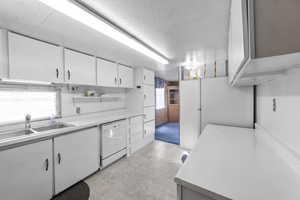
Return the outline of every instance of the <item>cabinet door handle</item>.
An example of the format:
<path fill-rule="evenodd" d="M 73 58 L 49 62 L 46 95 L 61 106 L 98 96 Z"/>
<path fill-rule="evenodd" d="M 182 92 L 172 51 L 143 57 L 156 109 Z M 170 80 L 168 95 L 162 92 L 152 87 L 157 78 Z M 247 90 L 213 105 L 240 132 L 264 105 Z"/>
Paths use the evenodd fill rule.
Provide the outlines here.
<path fill-rule="evenodd" d="M 71 74 L 70 70 L 68 70 L 67 74 L 68 72 L 68 80 L 70 80 Z"/>
<path fill-rule="evenodd" d="M 144 95 L 144 99 L 146 99 L 146 95 Z"/>
<path fill-rule="evenodd" d="M 59 152 L 57 156 L 58 160 L 58 164 L 62 164 L 61 163 L 62 158 L 61 160 L 61 154 Z"/>
<path fill-rule="evenodd" d="M 122 85 L 122 79 L 120 77 L 120 85 Z"/>
<path fill-rule="evenodd" d="M 115 85 L 117 85 L 117 78 L 115 76 Z"/>
<path fill-rule="evenodd" d="M 45 161 L 45 166 L 46 166 L 45 170 L 48 171 L 49 169 L 49 161 L 48 157 Z"/>
<path fill-rule="evenodd" d="M 57 67 L 56 69 L 56 78 L 60 77 L 59 76 L 59 71 Z"/>
<path fill-rule="evenodd" d="M 146 80 L 146 76 L 144 74 L 144 80 Z"/>

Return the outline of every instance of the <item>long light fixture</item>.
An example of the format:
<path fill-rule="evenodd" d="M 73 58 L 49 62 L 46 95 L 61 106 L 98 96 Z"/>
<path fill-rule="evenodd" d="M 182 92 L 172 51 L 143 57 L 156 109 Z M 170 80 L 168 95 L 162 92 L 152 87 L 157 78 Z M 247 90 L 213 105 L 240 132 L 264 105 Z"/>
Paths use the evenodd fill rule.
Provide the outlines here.
<path fill-rule="evenodd" d="M 141 53 L 149 57 L 162 64 L 169 64 L 169 61 L 165 58 L 149 48 L 144 45 L 135 39 L 102 20 L 78 6 L 69 0 L 39 0 L 39 1 L 52 8 L 77 21 L 115 40 Z"/>

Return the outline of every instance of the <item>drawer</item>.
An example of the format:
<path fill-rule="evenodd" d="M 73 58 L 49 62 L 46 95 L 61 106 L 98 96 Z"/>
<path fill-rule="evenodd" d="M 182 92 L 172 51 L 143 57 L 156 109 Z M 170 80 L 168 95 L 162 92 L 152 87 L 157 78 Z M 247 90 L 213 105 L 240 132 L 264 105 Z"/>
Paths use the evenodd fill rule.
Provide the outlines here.
<path fill-rule="evenodd" d="M 154 135 L 155 131 L 155 121 L 153 120 L 154 121 L 146 122 L 144 125 L 144 136 L 146 137 L 152 135 Z"/>
<path fill-rule="evenodd" d="M 146 122 L 150 121 L 155 120 L 155 108 L 154 106 L 152 107 L 145 107 L 144 110 L 145 117 L 144 121 Z"/>
<path fill-rule="evenodd" d="M 144 117 L 142 116 L 138 116 L 130 119 L 130 138 L 129 142 L 132 143 L 136 142 L 137 141 L 142 139 L 143 138 L 144 122 Z"/>
<path fill-rule="evenodd" d="M 154 86 L 152 86 L 144 85 L 144 106 L 146 107 L 151 106 L 155 106 L 155 93 Z"/>
<path fill-rule="evenodd" d="M 144 120 L 144 116 L 140 115 L 142 116 L 138 116 L 130 118 L 130 127 L 135 127 L 137 125 L 143 125 Z"/>

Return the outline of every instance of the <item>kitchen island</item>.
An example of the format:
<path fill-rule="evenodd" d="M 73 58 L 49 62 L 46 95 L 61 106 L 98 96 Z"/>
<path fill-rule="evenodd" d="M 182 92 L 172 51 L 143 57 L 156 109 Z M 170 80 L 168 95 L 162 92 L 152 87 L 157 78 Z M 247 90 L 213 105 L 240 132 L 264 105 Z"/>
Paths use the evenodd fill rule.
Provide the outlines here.
<path fill-rule="evenodd" d="M 177 184 L 179 200 L 221 200 L 225 199 L 248 200 L 300 200 L 300 177 L 277 152 L 272 144 L 266 136 L 261 131 L 252 129 L 213 125 L 208 125 L 200 137 L 191 154 L 174 179 Z"/>

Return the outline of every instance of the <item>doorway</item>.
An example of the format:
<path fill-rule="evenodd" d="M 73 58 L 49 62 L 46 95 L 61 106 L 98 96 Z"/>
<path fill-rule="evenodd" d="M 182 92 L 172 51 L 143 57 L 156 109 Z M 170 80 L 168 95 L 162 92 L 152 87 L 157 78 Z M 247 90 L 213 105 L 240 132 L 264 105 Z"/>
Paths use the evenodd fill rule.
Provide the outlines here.
<path fill-rule="evenodd" d="M 166 81 L 156 77 L 156 124 L 155 139 L 161 141 L 179 145 L 180 143 L 180 135 L 179 114 L 179 84 L 177 81 L 175 82 Z"/>

